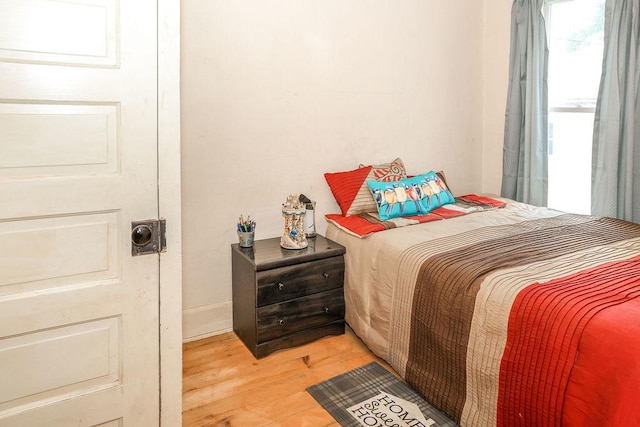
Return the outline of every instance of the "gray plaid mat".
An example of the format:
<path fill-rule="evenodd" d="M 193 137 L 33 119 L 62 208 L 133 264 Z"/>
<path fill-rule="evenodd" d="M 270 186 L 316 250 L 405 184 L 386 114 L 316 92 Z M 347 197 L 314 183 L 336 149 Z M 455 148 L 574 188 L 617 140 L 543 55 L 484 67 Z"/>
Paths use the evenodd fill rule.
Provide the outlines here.
<path fill-rule="evenodd" d="M 421 426 L 454 427 L 459 426 L 427 402 L 406 384 L 397 378 L 376 362 L 368 364 L 307 388 L 306 390 L 344 427 L 381 426 L 397 425 L 404 426 Z M 422 413 L 425 421 L 420 421 L 406 411 L 411 405 L 404 402 L 414 403 Z"/>

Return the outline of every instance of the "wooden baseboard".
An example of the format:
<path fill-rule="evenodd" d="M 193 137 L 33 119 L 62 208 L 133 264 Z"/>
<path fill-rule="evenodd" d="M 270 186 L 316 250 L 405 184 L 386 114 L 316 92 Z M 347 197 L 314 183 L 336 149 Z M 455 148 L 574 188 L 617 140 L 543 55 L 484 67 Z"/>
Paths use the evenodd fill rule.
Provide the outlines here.
<path fill-rule="evenodd" d="M 232 317 L 232 301 L 228 302 L 183 310 L 183 342 L 189 342 L 198 340 L 212 336 L 222 334 L 231 331 L 233 326 Z"/>

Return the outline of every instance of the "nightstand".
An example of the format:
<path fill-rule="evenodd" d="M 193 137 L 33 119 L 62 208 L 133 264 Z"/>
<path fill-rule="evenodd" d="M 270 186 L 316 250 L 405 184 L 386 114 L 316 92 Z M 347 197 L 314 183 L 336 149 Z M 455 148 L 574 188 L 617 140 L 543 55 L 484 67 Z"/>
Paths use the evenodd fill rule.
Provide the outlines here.
<path fill-rule="evenodd" d="M 343 290 L 344 276 L 344 247 L 320 235 L 309 239 L 309 247 L 299 250 L 288 250 L 280 247 L 280 238 L 257 240 L 252 248 L 243 248 L 236 244 L 231 244 L 232 258 L 233 330 L 257 359 L 276 351 L 307 343 L 324 336 L 343 334 L 345 329 L 344 320 L 345 303 Z"/>

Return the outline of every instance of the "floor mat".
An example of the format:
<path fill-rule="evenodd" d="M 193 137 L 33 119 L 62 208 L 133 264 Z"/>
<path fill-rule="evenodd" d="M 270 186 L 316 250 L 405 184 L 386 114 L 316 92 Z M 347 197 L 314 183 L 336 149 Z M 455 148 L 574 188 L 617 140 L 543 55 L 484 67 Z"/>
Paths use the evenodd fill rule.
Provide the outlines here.
<path fill-rule="evenodd" d="M 387 427 L 396 425 L 400 427 L 457 427 L 458 425 L 427 402 L 406 384 L 376 362 L 368 364 L 307 388 L 308 392 L 344 427 Z"/>

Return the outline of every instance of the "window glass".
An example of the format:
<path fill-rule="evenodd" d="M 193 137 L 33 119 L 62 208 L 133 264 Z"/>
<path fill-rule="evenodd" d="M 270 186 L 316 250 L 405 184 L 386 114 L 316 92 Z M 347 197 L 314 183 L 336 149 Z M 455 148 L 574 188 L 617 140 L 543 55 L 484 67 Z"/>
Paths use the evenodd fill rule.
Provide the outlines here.
<path fill-rule="evenodd" d="M 604 28 L 604 12 L 605 0 L 557 0 L 546 2 L 544 11 L 548 35 L 549 53 L 549 189 L 548 206 L 569 212 L 590 213 L 591 161 L 591 151 L 594 113 L 600 80 L 602 64 Z"/>

